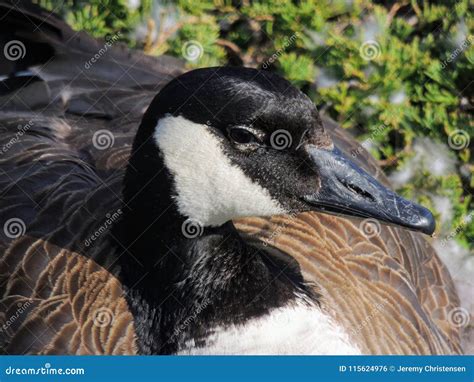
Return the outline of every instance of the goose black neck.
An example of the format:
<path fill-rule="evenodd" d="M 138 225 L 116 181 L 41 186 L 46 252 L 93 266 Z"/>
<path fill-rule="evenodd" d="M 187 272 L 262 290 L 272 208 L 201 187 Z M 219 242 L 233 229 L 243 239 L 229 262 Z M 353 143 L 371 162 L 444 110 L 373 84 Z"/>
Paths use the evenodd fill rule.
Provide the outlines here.
<path fill-rule="evenodd" d="M 124 200 L 123 217 L 117 228 L 118 231 L 116 237 L 120 238 L 120 243 L 131 256 L 124 256 L 130 265 L 125 271 L 131 277 L 130 282 L 139 282 L 134 280 L 135 274 L 146 281 L 148 277 L 155 280 L 158 275 L 163 280 L 169 272 L 176 273 L 181 262 L 176 256 L 175 249 L 184 239 L 181 228 L 185 218 L 180 214 L 172 197 L 172 180 L 171 175 L 164 165 L 158 149 L 152 139 L 141 140 L 138 135 L 125 175 L 123 193 Z M 172 256 L 167 256 L 171 251 Z"/>

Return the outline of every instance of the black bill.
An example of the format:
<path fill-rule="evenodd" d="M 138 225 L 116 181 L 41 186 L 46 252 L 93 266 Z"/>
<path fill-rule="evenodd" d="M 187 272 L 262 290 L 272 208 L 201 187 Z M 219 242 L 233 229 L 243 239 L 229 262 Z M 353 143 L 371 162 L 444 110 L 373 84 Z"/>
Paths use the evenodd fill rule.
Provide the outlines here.
<path fill-rule="evenodd" d="M 435 229 L 435 221 L 431 212 L 427 209 L 403 198 L 381 184 L 374 178 L 344 156 L 337 148 L 332 151 L 320 149 L 308 144 L 305 148 L 316 167 L 321 178 L 321 186 L 318 192 L 304 196 L 303 200 L 317 210 L 337 214 L 367 218 L 373 218 L 389 224 L 396 225 L 431 235 Z"/>

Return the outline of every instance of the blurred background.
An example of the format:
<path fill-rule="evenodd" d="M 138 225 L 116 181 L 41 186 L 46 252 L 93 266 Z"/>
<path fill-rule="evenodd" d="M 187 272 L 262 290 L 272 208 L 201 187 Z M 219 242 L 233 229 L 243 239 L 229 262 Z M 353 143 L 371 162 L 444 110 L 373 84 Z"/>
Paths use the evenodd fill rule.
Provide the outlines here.
<path fill-rule="evenodd" d="M 319 108 L 351 132 L 378 160 L 398 192 L 430 208 L 436 214 L 438 225 L 434 245 L 458 282 L 461 295 L 472 301 L 474 294 L 472 277 L 474 270 L 473 162 L 472 158 L 474 66 L 474 4 L 468 0 L 419 1 L 311 0 L 306 1 L 272 0 L 266 1 L 192 0 L 168 1 L 144 0 L 45 1 L 39 0 L 39 4 L 63 16 L 74 29 L 86 31 L 111 43 L 123 43 L 152 55 L 168 54 L 183 59 L 189 68 L 230 64 L 260 68 L 278 72 L 310 96 Z"/>

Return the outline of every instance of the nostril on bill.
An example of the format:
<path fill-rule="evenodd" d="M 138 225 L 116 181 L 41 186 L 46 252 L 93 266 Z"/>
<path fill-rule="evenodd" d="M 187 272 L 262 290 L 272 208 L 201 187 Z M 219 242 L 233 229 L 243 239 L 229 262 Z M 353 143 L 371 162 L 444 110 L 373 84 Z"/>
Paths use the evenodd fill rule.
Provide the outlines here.
<path fill-rule="evenodd" d="M 375 199 L 371 194 L 352 182 L 348 181 L 345 179 L 339 179 L 339 180 L 344 186 L 345 187 L 352 192 L 369 200 L 372 202 L 375 202 Z"/>

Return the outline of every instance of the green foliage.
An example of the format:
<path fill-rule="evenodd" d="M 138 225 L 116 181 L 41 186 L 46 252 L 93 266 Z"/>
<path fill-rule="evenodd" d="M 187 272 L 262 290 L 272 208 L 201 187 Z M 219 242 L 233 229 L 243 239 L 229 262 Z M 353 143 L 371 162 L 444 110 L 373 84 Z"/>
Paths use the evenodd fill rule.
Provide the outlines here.
<path fill-rule="evenodd" d="M 169 54 L 186 58 L 185 46 L 191 42 L 201 48 L 197 58 L 188 61 L 189 67 L 201 67 L 228 63 L 262 68 L 279 72 L 312 97 L 319 108 L 364 140 L 369 136 L 373 139 L 372 152 L 388 173 L 404 166 L 413 154 L 413 142 L 418 137 L 427 137 L 453 147 L 452 152 L 457 159 L 457 172 L 438 177 L 423 171 L 399 191 L 412 198 L 433 207 L 432 195 L 444 195 L 454 207 L 454 217 L 448 230 L 455 230 L 472 209 L 473 169 L 470 144 L 458 144 L 459 132 L 472 139 L 474 128 L 472 113 L 473 108 L 474 24 L 473 9 L 468 0 L 433 2 L 417 0 L 407 0 L 387 2 L 363 0 L 302 0 L 297 2 L 288 0 L 249 1 L 213 0 L 179 0 L 164 4 L 175 14 L 178 27 L 152 52 Z M 87 3 L 72 1 L 62 11 L 76 29 L 85 29 L 98 37 L 116 30 L 130 30 L 151 8 L 149 1 L 133 12 L 120 0 L 111 1 L 104 7 L 105 2 L 98 0 Z M 464 244 L 474 246 L 474 224 L 468 224 L 456 237 Z M 164 19 L 161 13 L 157 25 Z M 388 127 L 380 130 L 381 125 Z"/>
<path fill-rule="evenodd" d="M 188 49 L 197 49 L 199 58 L 195 60 L 190 60 L 190 65 L 197 67 L 203 67 L 216 66 L 225 60 L 225 51 L 215 43 L 219 37 L 219 28 L 212 18 L 205 21 L 200 20 L 200 22 L 195 24 L 184 24 L 179 30 L 177 34 L 173 39 L 169 41 L 169 50 L 175 54 L 182 57 L 187 58 L 188 54 L 193 57 L 193 52 L 187 52 L 188 43 L 192 47 Z"/>
<path fill-rule="evenodd" d="M 110 0 L 106 1 L 96 0 L 89 1 L 77 0 L 37 0 L 35 2 L 42 6 L 52 10 L 63 17 L 74 30 L 84 30 L 96 37 L 103 38 L 107 36 L 114 35 L 118 32 L 125 38 L 126 34 L 132 31 L 134 26 L 138 23 L 143 16 L 150 13 L 152 6 L 152 0 L 139 1 L 140 5 L 135 9 L 129 7 L 126 0 Z"/>

